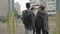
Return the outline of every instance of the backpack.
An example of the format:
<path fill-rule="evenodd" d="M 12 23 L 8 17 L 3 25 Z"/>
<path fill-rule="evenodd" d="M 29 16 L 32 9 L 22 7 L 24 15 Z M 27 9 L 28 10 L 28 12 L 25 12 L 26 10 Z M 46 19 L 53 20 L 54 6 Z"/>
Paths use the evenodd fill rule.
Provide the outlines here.
<path fill-rule="evenodd" d="M 32 22 L 31 17 L 31 13 L 29 11 L 25 10 L 23 13 L 23 24 L 28 26 L 31 25 Z"/>

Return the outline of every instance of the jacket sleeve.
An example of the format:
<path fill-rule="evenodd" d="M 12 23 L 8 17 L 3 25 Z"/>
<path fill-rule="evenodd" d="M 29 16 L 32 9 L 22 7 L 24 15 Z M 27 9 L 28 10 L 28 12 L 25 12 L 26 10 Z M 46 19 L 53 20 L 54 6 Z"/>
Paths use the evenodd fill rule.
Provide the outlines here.
<path fill-rule="evenodd" d="M 31 19 L 33 24 L 33 28 L 35 31 L 35 16 L 33 12 L 31 12 Z"/>
<path fill-rule="evenodd" d="M 47 15 L 47 22 L 48 20 L 48 13 Z"/>

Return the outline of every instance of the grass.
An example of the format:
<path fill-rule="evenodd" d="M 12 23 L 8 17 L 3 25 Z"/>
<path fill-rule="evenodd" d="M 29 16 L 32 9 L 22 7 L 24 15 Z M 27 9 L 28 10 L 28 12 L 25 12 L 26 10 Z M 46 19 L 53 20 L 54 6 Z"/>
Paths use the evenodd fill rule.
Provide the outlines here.
<path fill-rule="evenodd" d="M 49 23 L 51 21 L 56 22 L 56 17 L 48 17 Z"/>
<path fill-rule="evenodd" d="M 56 23 L 56 17 L 49 17 L 49 23 L 51 23 L 53 27 L 50 28 L 50 34 L 56 34 L 56 29 L 54 23 Z M 52 23 L 53 23 L 53 24 Z M 54 25 L 54 26 L 53 25 Z"/>
<path fill-rule="evenodd" d="M 52 34 L 56 34 L 56 28 L 55 27 L 52 31 Z"/>

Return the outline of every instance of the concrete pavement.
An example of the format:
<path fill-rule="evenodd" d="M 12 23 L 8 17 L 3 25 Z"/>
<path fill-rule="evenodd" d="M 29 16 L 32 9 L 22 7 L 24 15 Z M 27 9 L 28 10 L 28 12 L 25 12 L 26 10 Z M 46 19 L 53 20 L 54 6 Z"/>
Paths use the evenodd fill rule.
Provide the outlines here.
<path fill-rule="evenodd" d="M 24 26 L 21 22 L 20 24 L 17 25 L 19 26 L 15 26 L 15 34 L 24 34 Z M 0 34 L 10 34 L 8 33 L 9 31 L 7 25 L 8 24 L 1 24 L 0 27 Z M 52 24 L 56 24 L 54 23 L 49 23 L 49 28 L 50 26 L 49 33 L 52 34 L 51 31 L 52 33 L 52 31 L 55 27 L 56 26 Z"/>

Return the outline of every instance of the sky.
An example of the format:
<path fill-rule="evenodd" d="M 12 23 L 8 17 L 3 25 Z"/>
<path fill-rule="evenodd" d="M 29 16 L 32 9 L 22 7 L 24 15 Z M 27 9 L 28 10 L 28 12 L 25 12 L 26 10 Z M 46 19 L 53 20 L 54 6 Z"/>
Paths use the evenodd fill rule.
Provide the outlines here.
<path fill-rule="evenodd" d="M 29 0 L 14 0 L 14 4 L 15 2 L 19 2 L 21 9 L 21 11 L 26 9 L 25 5 L 28 1 L 29 3 Z"/>

